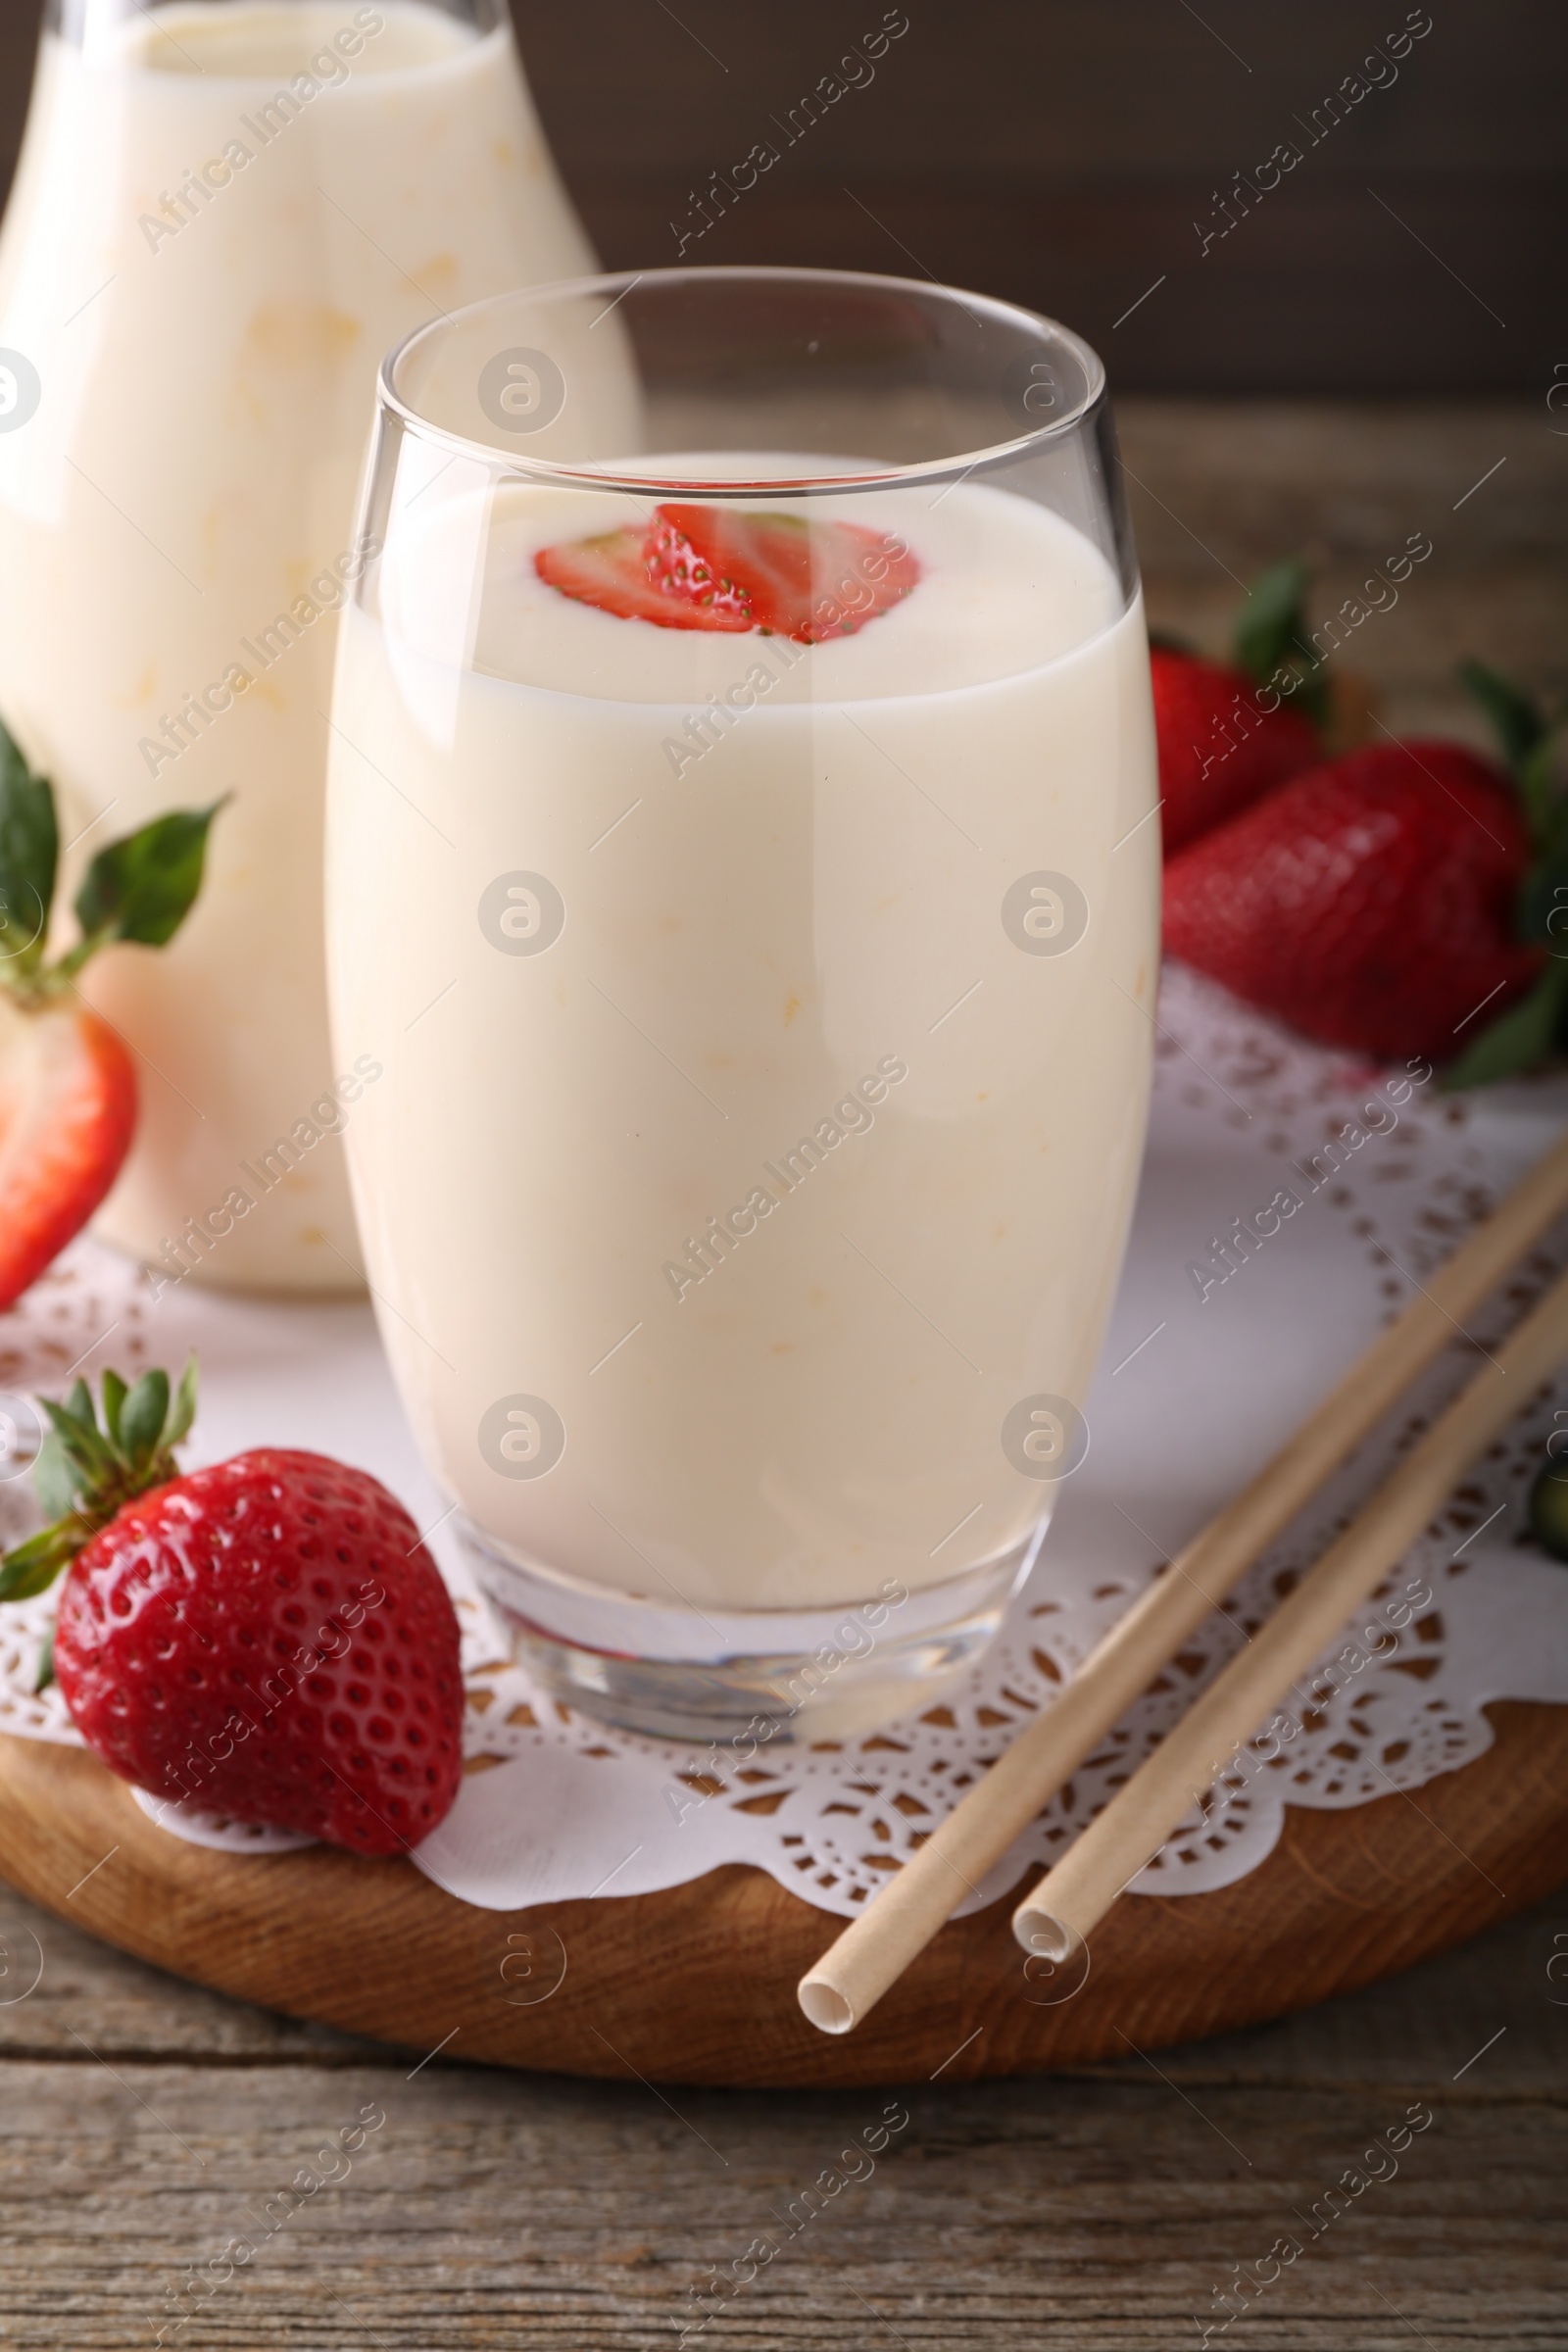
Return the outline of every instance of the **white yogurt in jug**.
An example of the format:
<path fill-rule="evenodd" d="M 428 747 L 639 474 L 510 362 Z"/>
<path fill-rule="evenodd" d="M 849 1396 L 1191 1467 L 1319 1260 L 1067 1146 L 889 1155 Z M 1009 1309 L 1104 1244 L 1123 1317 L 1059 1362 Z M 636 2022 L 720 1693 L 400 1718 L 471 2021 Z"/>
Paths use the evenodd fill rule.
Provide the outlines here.
<path fill-rule="evenodd" d="M 98 1227 L 172 1274 L 268 1290 L 353 1288 L 360 1266 L 337 1139 L 357 1058 L 378 1058 L 369 1035 L 340 1070 L 327 1041 L 320 936 L 320 808 L 336 611 L 364 557 L 351 543 L 354 497 L 380 358 L 393 342 L 441 312 L 516 285 L 577 273 L 593 265 L 543 143 L 508 29 L 482 34 L 420 0 L 238 0 L 230 6 L 179 0 L 77 46 L 46 36 L 23 160 L 0 242 L 0 343 L 36 370 L 36 413 L 0 437 L 0 713 L 63 794 L 62 839 L 81 836 L 73 861 L 165 808 L 232 797 L 215 825 L 203 900 L 170 948 L 106 956 L 84 985 L 137 1050 L 143 1116 L 131 1158 Z"/>

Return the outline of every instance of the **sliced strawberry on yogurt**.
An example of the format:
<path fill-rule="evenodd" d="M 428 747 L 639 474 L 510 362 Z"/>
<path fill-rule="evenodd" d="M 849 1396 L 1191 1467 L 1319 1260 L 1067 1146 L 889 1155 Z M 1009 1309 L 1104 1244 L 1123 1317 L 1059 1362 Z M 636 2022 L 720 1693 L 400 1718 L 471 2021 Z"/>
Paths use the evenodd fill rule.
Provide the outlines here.
<path fill-rule="evenodd" d="M 661 534 L 627 529 L 543 548 L 534 558 L 538 577 L 564 594 L 617 617 L 645 619 L 669 628 L 741 632 L 757 625 L 744 602 L 731 594 L 703 594 L 708 583 L 694 578 L 689 550 L 684 574 L 672 552 L 654 546 Z"/>
<path fill-rule="evenodd" d="M 801 516 L 699 505 L 663 505 L 645 533 L 630 529 L 541 549 L 534 560 L 539 577 L 564 594 L 617 616 L 645 618 L 662 626 L 736 632 L 754 629 L 776 632 L 808 645 L 853 632 L 907 596 L 921 576 L 918 562 L 898 536 L 854 523 L 812 521 Z"/>
<path fill-rule="evenodd" d="M 666 505 L 656 511 L 662 522 L 681 534 L 714 576 L 735 587 L 749 600 L 758 626 L 808 644 L 851 633 L 908 595 L 921 576 L 918 562 L 898 536 L 856 523 L 814 521 L 799 515 L 748 512 L 726 507 Z"/>
<path fill-rule="evenodd" d="M 702 625 L 719 629 L 749 629 L 760 625 L 749 591 L 712 564 L 673 518 L 678 510 L 661 508 L 641 547 L 649 576 L 663 593 L 703 613 Z M 692 509 L 683 512 L 700 514 L 708 510 Z"/>

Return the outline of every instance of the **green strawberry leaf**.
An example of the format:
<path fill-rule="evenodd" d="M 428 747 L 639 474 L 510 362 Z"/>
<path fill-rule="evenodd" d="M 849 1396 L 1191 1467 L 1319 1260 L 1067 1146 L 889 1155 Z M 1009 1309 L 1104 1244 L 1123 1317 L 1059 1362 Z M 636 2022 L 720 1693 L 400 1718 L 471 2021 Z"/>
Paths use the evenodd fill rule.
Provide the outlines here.
<path fill-rule="evenodd" d="M 194 1350 L 188 1358 L 162 1434 L 162 1447 L 169 1451 L 184 1441 L 194 1421 L 197 1402 L 198 1377 L 198 1363 Z"/>
<path fill-rule="evenodd" d="M 1299 655 L 1305 631 L 1304 601 L 1308 575 L 1304 562 L 1297 557 L 1273 564 L 1253 581 L 1236 628 L 1234 642 L 1238 664 L 1259 683 L 1268 679 L 1283 663 Z"/>
<path fill-rule="evenodd" d="M 1328 719 L 1327 683 L 1318 675 L 1323 662 L 1310 640 L 1304 603 L 1309 574 L 1303 559 L 1290 558 L 1269 567 L 1252 583 L 1234 635 L 1234 652 L 1238 665 L 1259 685 L 1267 685 L 1283 670 L 1298 681 L 1290 697 L 1292 708 L 1301 710 L 1321 731 Z"/>
<path fill-rule="evenodd" d="M 109 1483 L 116 1475 L 121 1465 L 112 1447 L 93 1423 L 82 1419 L 67 1406 L 63 1407 L 46 1398 L 39 1398 L 40 1403 L 68 1459 L 79 1468 L 89 1483 L 95 1486 Z"/>
<path fill-rule="evenodd" d="M 116 940 L 162 947 L 179 929 L 201 886 L 210 825 L 222 802 L 202 810 L 172 810 L 103 850 L 90 863 L 74 905 L 83 937 L 59 967 L 65 976 L 72 976 L 99 947 Z"/>
<path fill-rule="evenodd" d="M 0 1565 L 0 1602 L 30 1598 L 46 1590 L 95 1532 L 86 1522 L 73 1515 L 46 1528 L 6 1553 Z"/>
<path fill-rule="evenodd" d="M 53 790 L 48 780 L 33 773 L 9 731 L 0 722 L 0 968 L 17 977 L 27 978 L 41 959 L 55 884 L 59 844 Z"/>
<path fill-rule="evenodd" d="M 84 1380 L 77 1379 L 62 1407 L 44 1406 L 51 1419 L 34 1462 L 31 1478 L 35 1495 L 49 1520 L 66 1517 L 92 1486 L 99 1458 L 97 1429 L 91 1394 Z M 62 1434 L 61 1415 L 72 1431 L 70 1446 Z"/>
<path fill-rule="evenodd" d="M 31 1470 L 33 1492 L 47 1519 L 52 1522 L 70 1515 L 86 1490 L 88 1478 L 80 1466 L 73 1462 L 56 1432 L 51 1429 L 44 1437 Z"/>
<path fill-rule="evenodd" d="M 105 1427 L 113 1444 L 122 1451 L 122 1412 L 127 1392 L 126 1383 L 113 1369 L 106 1369 L 100 1378 Z"/>
<path fill-rule="evenodd" d="M 29 1597 L 43 1591 L 128 1500 L 179 1473 L 172 1448 L 187 1434 L 195 1415 L 198 1370 L 194 1352 L 187 1362 L 172 1403 L 169 1375 L 161 1369 L 148 1370 L 129 1388 L 113 1370 L 103 1374 L 102 1387 L 106 1434 L 98 1426 L 90 1389 L 78 1378 L 64 1404 L 45 1398 L 37 1399 L 50 1424 L 33 1467 L 34 1492 L 52 1523 L 0 1559 L 0 1602 Z"/>
<path fill-rule="evenodd" d="M 43 1690 L 55 1681 L 55 1665 L 54 1658 L 56 1626 L 52 1619 L 45 1629 L 34 1687 L 35 1693 Z"/>
<path fill-rule="evenodd" d="M 1491 720 L 1507 765 L 1517 775 L 1547 731 L 1546 719 L 1535 700 L 1510 680 L 1478 660 L 1470 659 L 1459 664 L 1459 676 Z"/>
<path fill-rule="evenodd" d="M 1498 1015 L 1442 1075 L 1443 1090 L 1456 1092 L 1524 1073 L 1538 1065 L 1551 1051 L 1558 1021 L 1568 998 L 1568 961 L 1554 961 L 1544 971 L 1529 994 Z"/>
<path fill-rule="evenodd" d="M 170 1385 L 168 1374 L 160 1368 L 143 1373 L 130 1391 L 124 1404 L 121 1425 L 123 1454 L 133 1472 L 145 1469 L 158 1446 L 169 1412 Z"/>

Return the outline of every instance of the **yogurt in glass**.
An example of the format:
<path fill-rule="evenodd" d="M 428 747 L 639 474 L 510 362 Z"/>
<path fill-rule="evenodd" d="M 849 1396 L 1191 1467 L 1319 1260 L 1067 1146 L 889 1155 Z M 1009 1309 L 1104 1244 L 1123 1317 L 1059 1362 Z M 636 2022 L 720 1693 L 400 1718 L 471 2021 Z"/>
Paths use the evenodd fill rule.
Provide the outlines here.
<path fill-rule="evenodd" d="M 368 1279 L 402 1396 L 470 1554 L 538 1674 L 572 1700 L 656 1732 L 860 1723 L 924 1698 L 987 1640 L 1090 1441 L 1083 1407 L 1115 1285 L 1141 1159 L 1157 969 L 1156 774 L 1142 603 L 1111 511 L 1114 454 L 1097 410 L 1092 358 L 1042 320 L 892 282 L 803 272 L 686 272 L 590 282 L 466 313 L 391 361 L 362 518 L 381 541 L 340 627 L 328 804 L 328 956 L 337 1061 L 382 1065 L 347 1132 Z M 528 449 L 485 440 L 486 391 L 502 363 L 523 367 L 551 424 Z M 1062 428 L 1037 436 L 1009 393 L 1038 356 L 1054 367 Z M 591 346 L 612 324 L 640 401 L 617 412 Z M 816 424 L 816 442 L 743 440 L 758 422 Z M 914 443 L 915 464 L 888 458 L 878 433 Z M 1002 452 L 963 454 L 989 423 Z"/>

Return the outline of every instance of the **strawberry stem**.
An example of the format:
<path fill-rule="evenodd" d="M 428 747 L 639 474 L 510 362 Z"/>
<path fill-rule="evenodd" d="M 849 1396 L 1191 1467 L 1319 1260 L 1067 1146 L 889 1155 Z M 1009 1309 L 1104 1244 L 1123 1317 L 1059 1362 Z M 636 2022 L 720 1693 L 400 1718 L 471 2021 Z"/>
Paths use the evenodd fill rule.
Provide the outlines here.
<path fill-rule="evenodd" d="M 0 1602 L 26 1599 L 44 1591 L 126 1502 L 180 1474 L 173 1448 L 188 1435 L 196 1410 L 198 1366 L 193 1352 L 172 1397 L 167 1372 L 151 1369 L 129 1386 L 114 1371 L 105 1372 L 101 1385 L 104 1425 L 100 1426 L 88 1384 L 78 1380 L 64 1404 L 42 1397 L 38 1400 L 51 1425 L 33 1468 L 33 1488 L 51 1522 L 0 1558 Z"/>

